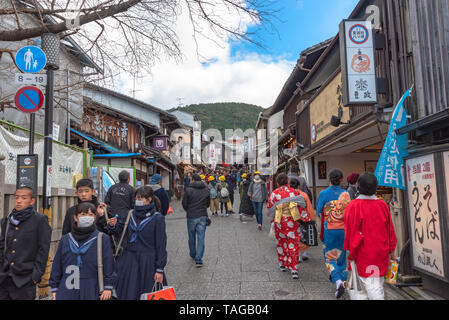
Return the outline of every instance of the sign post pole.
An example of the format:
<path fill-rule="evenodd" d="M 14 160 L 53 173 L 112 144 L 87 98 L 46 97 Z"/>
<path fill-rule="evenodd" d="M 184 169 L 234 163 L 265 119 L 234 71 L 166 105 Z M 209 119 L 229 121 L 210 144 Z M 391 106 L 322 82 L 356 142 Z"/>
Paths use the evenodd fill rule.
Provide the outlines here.
<path fill-rule="evenodd" d="M 53 147 L 52 143 L 53 123 L 53 107 L 54 85 L 54 70 L 59 70 L 60 39 L 58 34 L 46 33 L 42 35 L 42 49 L 45 53 L 47 58 L 46 71 L 47 69 L 47 81 L 45 101 L 45 124 L 44 133 L 45 137 L 44 146 L 43 177 L 43 212 L 48 218 L 50 226 L 52 225 L 51 194 L 52 159 L 52 151 Z M 50 261 L 51 251 L 47 263 L 46 270 L 38 289 L 38 293 L 39 297 L 46 297 L 49 293 L 49 288 L 48 283 L 50 275 Z"/>

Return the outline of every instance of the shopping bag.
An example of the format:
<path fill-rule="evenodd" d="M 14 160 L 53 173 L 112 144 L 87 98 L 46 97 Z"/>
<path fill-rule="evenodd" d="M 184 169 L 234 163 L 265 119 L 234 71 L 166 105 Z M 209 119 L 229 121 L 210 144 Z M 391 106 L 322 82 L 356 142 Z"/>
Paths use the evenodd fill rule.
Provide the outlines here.
<path fill-rule="evenodd" d="M 167 286 L 163 286 L 163 284 L 161 283 L 155 283 L 153 287 L 152 292 L 148 293 L 145 293 L 141 295 L 140 300 L 177 300 L 175 292 L 173 287 Z"/>
<path fill-rule="evenodd" d="M 232 205 L 231 201 L 228 201 L 227 203 L 227 207 L 228 211 L 232 211 L 233 208 Z"/>
<path fill-rule="evenodd" d="M 394 260 L 390 260 L 387 272 L 386 278 L 386 282 L 390 284 L 396 285 L 397 283 L 397 277 L 399 265 L 398 261 Z"/>
<path fill-rule="evenodd" d="M 275 239 L 275 232 L 274 223 L 275 222 L 271 223 L 271 229 L 270 227 L 269 237 L 273 239 Z"/>
<path fill-rule="evenodd" d="M 367 297 L 363 290 L 362 284 L 359 278 L 355 261 L 350 261 L 351 268 L 351 272 L 348 283 L 348 294 L 350 298 L 350 300 L 367 300 Z"/>
<path fill-rule="evenodd" d="M 318 246 L 318 238 L 316 226 L 314 221 L 306 222 L 304 222 L 300 221 L 300 233 L 301 239 L 300 241 L 304 244 L 310 247 Z"/>
<path fill-rule="evenodd" d="M 174 212 L 171 206 L 170 204 L 167 212 L 167 215 L 169 215 L 173 213 Z"/>

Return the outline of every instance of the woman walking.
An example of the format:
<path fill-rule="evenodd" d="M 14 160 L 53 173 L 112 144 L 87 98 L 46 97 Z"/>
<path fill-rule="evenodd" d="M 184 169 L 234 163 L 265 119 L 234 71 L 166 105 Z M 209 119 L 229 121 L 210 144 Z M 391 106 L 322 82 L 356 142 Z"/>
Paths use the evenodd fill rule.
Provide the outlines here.
<path fill-rule="evenodd" d="M 300 180 L 296 179 L 290 179 L 289 184 L 291 188 L 299 192 L 300 195 L 305 199 L 306 203 L 306 209 L 308 216 L 312 219 L 310 220 L 316 221 L 317 217 L 307 193 L 301 190 Z M 308 256 L 307 255 L 307 251 L 309 247 L 304 244 L 301 241 L 300 246 L 299 264 L 300 263 L 309 260 Z"/>
<path fill-rule="evenodd" d="M 266 187 L 266 183 L 261 179 L 259 172 L 255 172 L 255 176 L 248 189 L 248 196 L 251 199 L 257 220 L 259 230 L 262 230 L 263 218 L 263 204 L 267 201 L 268 197 L 268 192 Z"/>
<path fill-rule="evenodd" d="M 344 285 L 343 285 L 347 278 L 347 273 L 346 269 L 347 265 L 346 252 L 343 248 L 345 239 L 344 213 L 348 204 L 351 201 L 349 193 L 345 192 L 340 195 L 338 200 L 331 201 L 325 205 L 324 214 L 324 218 L 327 223 L 327 228 L 325 240 L 325 247 L 324 251 L 325 257 L 325 263 L 330 275 L 330 279 L 333 284 L 336 284 L 336 291 L 335 295 L 339 300 L 344 292 Z"/>
<path fill-rule="evenodd" d="M 349 192 L 350 198 L 351 200 L 355 200 L 358 197 L 357 182 L 360 176 L 358 173 L 352 173 L 347 177 L 347 181 L 349 185 L 347 189 L 348 194 Z"/>
<path fill-rule="evenodd" d="M 158 211 L 161 209 L 156 206 L 157 202 L 151 187 L 146 186 L 136 190 L 136 199 L 134 211 L 130 215 L 128 226 L 125 231 L 125 219 L 121 219 L 118 223 L 116 218 L 108 220 L 108 229 L 113 233 L 119 236 L 124 232 L 123 242 L 124 246 L 123 251 L 117 259 L 116 268 L 118 276 L 117 287 L 117 295 L 120 300 L 138 300 L 142 294 L 151 292 L 155 282 L 162 283 L 167 286 L 167 282 L 164 271 L 167 261 L 167 256 L 166 245 L 167 239 L 166 232 L 165 217 Z"/>
<path fill-rule="evenodd" d="M 254 210 L 251 200 L 248 195 L 248 190 L 250 185 L 250 181 L 249 181 L 246 173 L 241 176 L 242 180 L 241 184 L 239 187 L 241 201 L 240 204 L 239 213 L 241 216 L 241 221 L 245 218 L 254 218 L 255 213 Z"/>
<path fill-rule="evenodd" d="M 280 270 L 284 272 L 290 270 L 293 279 L 299 279 L 297 268 L 301 243 L 300 228 L 299 221 L 308 222 L 312 220 L 307 212 L 307 204 L 305 199 L 298 190 L 293 189 L 288 186 L 288 178 L 286 174 L 280 174 L 276 180 L 278 187 L 269 197 L 267 206 L 269 210 L 270 216 L 274 216 L 275 230 L 275 235 L 277 242 L 277 248 Z"/>

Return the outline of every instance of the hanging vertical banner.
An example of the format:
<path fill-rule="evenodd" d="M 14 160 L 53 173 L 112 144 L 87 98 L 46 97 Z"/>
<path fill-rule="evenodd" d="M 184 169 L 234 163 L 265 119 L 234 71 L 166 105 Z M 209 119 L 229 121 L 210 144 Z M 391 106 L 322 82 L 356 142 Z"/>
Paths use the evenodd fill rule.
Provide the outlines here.
<path fill-rule="evenodd" d="M 201 123 L 200 121 L 196 121 L 194 122 L 193 135 L 193 164 L 201 164 Z"/>
<path fill-rule="evenodd" d="M 444 278 L 444 264 L 442 244 L 441 219 L 439 210 L 434 155 L 432 154 L 406 161 L 407 169 L 408 197 L 410 220 L 413 260 L 414 266 L 419 269 Z"/>
<path fill-rule="evenodd" d="M 399 102 L 394 112 L 391 120 L 389 132 L 376 168 L 375 174 L 379 182 L 379 186 L 391 187 L 406 190 L 405 182 L 403 176 L 404 158 L 408 156 L 408 150 L 405 148 L 408 146 L 406 134 L 400 135 L 396 135 L 396 129 L 399 129 L 405 126 L 407 122 L 406 112 L 404 106 L 405 99 L 410 96 L 412 89 L 409 89 L 403 96 Z"/>
<path fill-rule="evenodd" d="M 374 38 L 373 27 L 371 21 L 359 20 L 343 20 L 340 25 L 340 48 L 342 72 L 343 94 L 343 104 L 346 106 L 356 104 L 374 104 L 378 102 L 377 90 L 376 65 Z"/>

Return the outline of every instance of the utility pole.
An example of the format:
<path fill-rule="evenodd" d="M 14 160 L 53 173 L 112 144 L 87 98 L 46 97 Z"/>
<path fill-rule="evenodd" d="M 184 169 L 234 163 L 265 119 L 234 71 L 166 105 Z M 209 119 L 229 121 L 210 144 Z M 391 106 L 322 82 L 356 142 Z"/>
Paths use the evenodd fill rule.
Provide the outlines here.
<path fill-rule="evenodd" d="M 47 81 L 45 99 L 45 121 L 44 136 L 45 134 L 44 147 L 43 176 L 43 192 L 42 196 L 43 202 L 43 212 L 48 218 L 50 226 L 52 225 L 51 198 L 51 188 L 53 136 L 53 117 L 54 77 L 54 71 L 59 69 L 60 39 L 57 34 L 46 33 L 41 36 L 42 40 L 42 49 L 47 57 L 47 63 L 46 67 L 47 73 Z M 51 253 L 50 251 L 45 273 L 38 287 L 38 291 L 39 297 L 43 297 L 48 296 L 49 292 L 48 282 L 50 274 L 50 259 Z"/>

